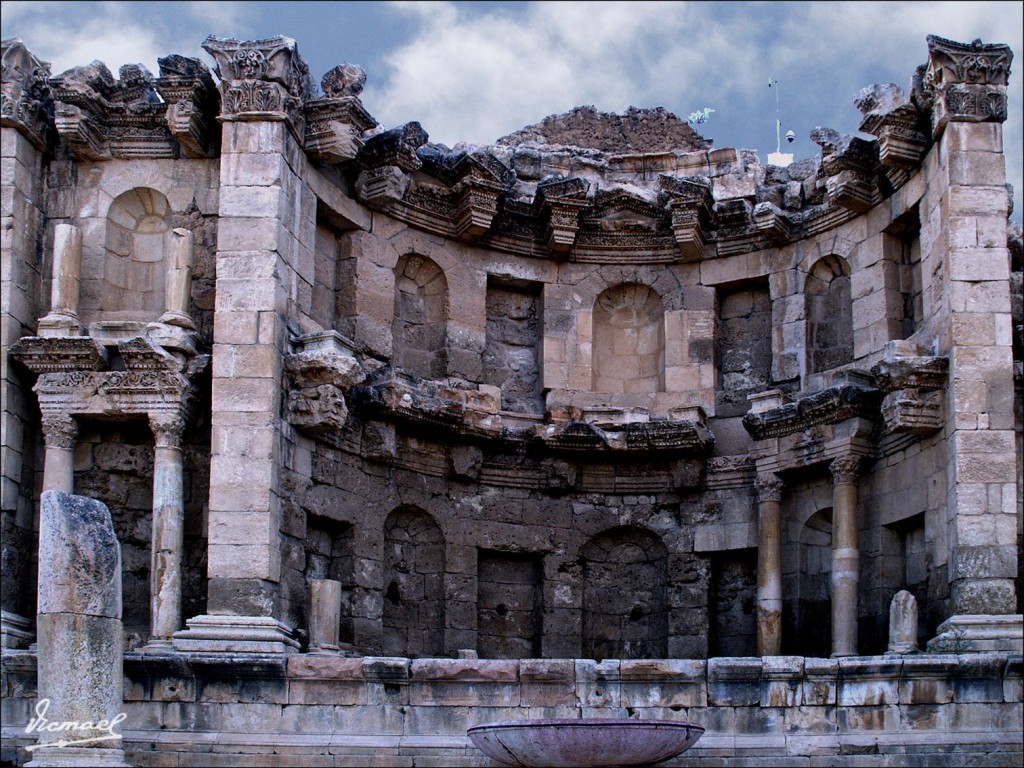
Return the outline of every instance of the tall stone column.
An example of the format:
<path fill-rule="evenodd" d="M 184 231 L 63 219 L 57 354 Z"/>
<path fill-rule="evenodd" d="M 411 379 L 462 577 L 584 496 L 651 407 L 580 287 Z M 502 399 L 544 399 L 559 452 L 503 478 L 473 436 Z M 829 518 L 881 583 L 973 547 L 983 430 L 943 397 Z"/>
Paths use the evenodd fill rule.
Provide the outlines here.
<path fill-rule="evenodd" d="M 780 543 L 782 481 L 775 473 L 760 473 L 757 478 L 756 485 L 758 505 L 758 559 L 757 582 L 757 638 L 758 654 L 762 656 L 772 656 L 781 654 L 782 587 Z"/>
<path fill-rule="evenodd" d="M 45 444 L 45 450 L 42 491 L 53 490 L 73 493 L 74 485 L 74 463 L 73 454 L 78 433 L 77 421 L 72 416 L 60 413 L 47 413 L 42 416 L 42 427 Z"/>
<path fill-rule="evenodd" d="M 154 650 L 169 647 L 174 632 L 182 628 L 182 554 L 184 538 L 184 494 L 181 440 L 185 420 L 178 414 L 150 414 L 149 423 L 155 437 L 153 492 L 153 511 L 151 545 L 151 639 L 146 650 Z"/>
<path fill-rule="evenodd" d="M 858 590 L 859 572 L 858 524 L 857 515 L 857 481 L 859 474 L 860 458 L 853 455 L 834 459 L 830 465 L 833 482 L 832 582 L 832 657 L 857 655 Z"/>

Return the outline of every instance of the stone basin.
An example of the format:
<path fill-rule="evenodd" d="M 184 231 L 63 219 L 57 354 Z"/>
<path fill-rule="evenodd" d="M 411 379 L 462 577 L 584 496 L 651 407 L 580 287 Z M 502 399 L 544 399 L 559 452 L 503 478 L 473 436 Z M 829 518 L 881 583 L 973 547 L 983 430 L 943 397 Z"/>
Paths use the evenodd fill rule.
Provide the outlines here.
<path fill-rule="evenodd" d="M 468 736 L 476 747 L 489 757 L 503 764 L 524 767 L 578 768 L 652 765 L 671 758 L 683 752 L 699 739 L 705 730 L 702 726 L 682 721 L 586 718 L 582 719 L 543 719 L 500 722 L 478 725 L 468 729 Z"/>

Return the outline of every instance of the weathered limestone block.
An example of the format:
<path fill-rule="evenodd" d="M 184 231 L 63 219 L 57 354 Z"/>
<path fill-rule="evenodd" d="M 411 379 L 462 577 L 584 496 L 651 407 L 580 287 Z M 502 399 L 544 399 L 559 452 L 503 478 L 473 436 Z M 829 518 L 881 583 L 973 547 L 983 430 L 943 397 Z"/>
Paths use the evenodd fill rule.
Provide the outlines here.
<path fill-rule="evenodd" d="M 97 501 L 56 491 L 45 491 L 40 500 L 38 627 L 39 703 L 49 702 L 44 711 L 48 722 L 79 721 L 93 726 L 69 731 L 40 730 L 39 749 L 30 765 L 126 765 L 115 725 L 123 721 L 122 680 L 123 628 L 121 620 L 121 553 L 108 508 Z M 92 740 L 79 746 L 56 746 L 61 741 Z"/>

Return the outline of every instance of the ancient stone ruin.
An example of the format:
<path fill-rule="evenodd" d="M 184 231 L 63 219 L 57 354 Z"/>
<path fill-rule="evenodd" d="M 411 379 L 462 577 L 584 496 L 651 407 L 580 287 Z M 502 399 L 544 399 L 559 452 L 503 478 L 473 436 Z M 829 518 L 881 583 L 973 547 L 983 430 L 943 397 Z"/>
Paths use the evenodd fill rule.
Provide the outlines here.
<path fill-rule="evenodd" d="M 66 642 L 47 611 L 39 494 L 50 490 L 95 498 L 108 507 L 121 556 L 124 757 L 131 765 L 490 764 L 465 733 L 481 723 L 537 718 L 671 719 L 701 724 L 705 735 L 673 765 L 782 763 L 1005 764 L 1021 755 L 1024 316 L 1022 230 L 1011 224 L 1001 136 L 1012 51 L 1005 45 L 928 38 L 929 56 L 905 89 L 886 83 L 857 93 L 861 137 L 815 129 L 821 156 L 778 168 L 749 150 L 717 148 L 665 109 L 608 115 L 584 106 L 482 146 L 439 146 L 418 123 L 381 127 L 360 102 L 364 71 L 343 63 L 315 84 L 292 39 L 209 39 L 216 70 L 179 54 L 112 73 L 99 61 L 54 75 L 18 38 L 2 42 L 1 414 L 3 761 L 24 765 L 38 736 L 25 730 L 48 675 L 46 651 Z"/>

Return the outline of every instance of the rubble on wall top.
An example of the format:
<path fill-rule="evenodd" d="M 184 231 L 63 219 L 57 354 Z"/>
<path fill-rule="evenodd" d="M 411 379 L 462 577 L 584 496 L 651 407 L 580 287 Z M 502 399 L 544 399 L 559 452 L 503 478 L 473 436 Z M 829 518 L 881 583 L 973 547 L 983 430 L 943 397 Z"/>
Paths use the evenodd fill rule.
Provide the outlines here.
<path fill-rule="evenodd" d="M 620 154 L 680 151 L 685 152 L 712 148 L 712 142 L 699 135 L 688 123 L 662 107 L 645 109 L 630 106 L 622 115 L 601 112 L 592 106 L 581 106 L 562 114 L 548 116 L 540 122 L 499 138 L 495 144 L 509 146 L 527 146 L 541 148 L 580 148 Z"/>

